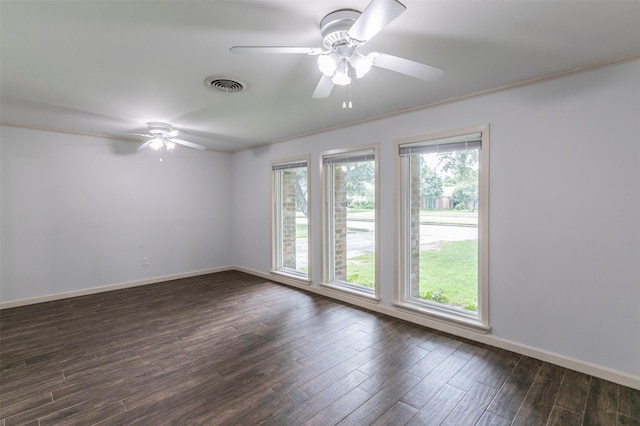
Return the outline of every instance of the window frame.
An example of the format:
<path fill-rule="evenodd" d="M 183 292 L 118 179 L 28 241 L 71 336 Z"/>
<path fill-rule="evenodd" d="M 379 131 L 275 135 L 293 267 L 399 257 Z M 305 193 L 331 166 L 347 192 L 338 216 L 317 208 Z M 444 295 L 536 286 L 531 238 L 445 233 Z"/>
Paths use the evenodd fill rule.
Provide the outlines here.
<path fill-rule="evenodd" d="M 311 168 L 311 159 L 309 154 L 305 155 L 275 160 L 270 162 L 271 185 L 271 273 L 284 276 L 307 284 L 311 284 L 312 271 L 311 257 L 311 243 L 312 239 L 311 222 Z M 282 266 L 283 264 L 283 259 L 281 223 L 282 207 L 280 174 L 275 173 L 283 169 L 274 170 L 274 167 L 299 164 L 297 163 L 306 163 L 307 174 L 306 178 L 307 188 L 307 274 L 300 271 Z"/>
<path fill-rule="evenodd" d="M 379 255 L 380 249 L 379 239 L 380 209 L 379 202 L 380 198 L 379 165 L 379 143 L 374 143 L 346 148 L 337 149 L 321 152 L 319 156 L 319 169 L 322 185 L 322 275 L 320 285 L 326 288 L 338 291 L 368 302 L 378 303 L 380 299 L 379 271 L 380 267 Z M 324 165 L 324 158 L 346 156 L 351 153 L 357 153 L 364 151 L 373 151 L 374 161 L 375 206 L 374 210 L 375 218 L 374 228 L 375 236 L 375 276 L 373 289 L 345 281 L 333 279 L 335 271 L 335 247 L 334 240 L 335 236 L 333 220 L 333 178 L 332 173 L 327 173 L 328 167 Z"/>
<path fill-rule="evenodd" d="M 394 140 L 394 159 L 396 198 L 395 221 L 397 226 L 396 245 L 398 249 L 395 272 L 394 306 L 425 318 L 485 333 L 490 330 L 489 317 L 489 213 L 490 201 L 489 186 L 490 170 L 489 166 L 490 148 L 489 124 L 476 126 Z M 411 249 L 410 244 L 410 196 L 408 182 L 408 156 L 403 158 L 400 154 L 401 146 L 464 136 L 481 133 L 481 145 L 478 156 L 479 167 L 478 182 L 478 304 L 477 315 L 465 310 L 411 297 L 410 264 Z"/>

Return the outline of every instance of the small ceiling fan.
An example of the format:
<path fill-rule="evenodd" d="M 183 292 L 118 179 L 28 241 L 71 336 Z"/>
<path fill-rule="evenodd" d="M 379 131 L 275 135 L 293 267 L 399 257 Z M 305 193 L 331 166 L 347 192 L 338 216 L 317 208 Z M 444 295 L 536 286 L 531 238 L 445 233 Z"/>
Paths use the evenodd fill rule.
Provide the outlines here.
<path fill-rule="evenodd" d="M 133 136 L 149 138 L 148 140 L 137 149 L 138 151 L 149 147 L 155 150 L 159 150 L 163 148 L 170 150 L 174 148 L 176 144 L 182 145 L 191 148 L 205 151 L 206 147 L 202 145 L 176 138 L 181 133 L 187 133 L 186 131 L 173 128 L 170 124 L 161 122 L 150 122 L 147 123 L 149 131 L 148 134 L 124 134 L 124 136 Z"/>
<path fill-rule="evenodd" d="M 337 10 L 324 17 L 319 25 L 323 41 L 323 47 L 261 46 L 235 46 L 230 48 L 231 53 L 266 54 L 304 54 L 317 56 L 318 67 L 323 74 L 313 93 L 312 98 L 327 98 L 335 85 L 349 85 L 353 77 L 362 78 L 374 66 L 396 72 L 427 81 L 435 81 L 445 73 L 442 69 L 403 58 L 378 52 L 363 54 L 358 50 L 407 9 L 405 6 L 396 0 L 372 0 L 362 13 L 356 10 L 348 9 Z"/>

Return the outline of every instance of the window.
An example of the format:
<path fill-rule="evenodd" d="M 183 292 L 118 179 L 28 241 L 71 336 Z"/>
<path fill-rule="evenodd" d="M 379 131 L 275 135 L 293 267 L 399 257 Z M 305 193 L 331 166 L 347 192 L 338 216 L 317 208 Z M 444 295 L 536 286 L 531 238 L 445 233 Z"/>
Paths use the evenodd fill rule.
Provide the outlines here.
<path fill-rule="evenodd" d="M 309 186 L 308 167 L 308 158 L 300 158 L 289 161 L 272 162 L 272 202 L 273 206 L 272 221 L 272 268 L 274 272 L 281 273 L 297 278 L 308 279 L 309 275 L 309 203 L 308 190 Z"/>
<path fill-rule="evenodd" d="M 322 156 L 322 162 L 324 206 L 324 230 L 323 241 L 324 269 L 323 284 L 353 294 L 371 299 L 377 299 L 378 293 L 377 278 L 378 274 L 377 249 L 377 164 L 375 147 L 366 147 L 351 151 L 342 150 L 329 152 Z"/>
<path fill-rule="evenodd" d="M 487 126 L 431 136 L 412 138 L 396 142 L 400 172 L 399 211 L 400 239 L 398 285 L 396 293 L 396 305 L 416 312 L 465 325 L 475 329 L 488 330 L 488 180 L 489 140 Z"/>

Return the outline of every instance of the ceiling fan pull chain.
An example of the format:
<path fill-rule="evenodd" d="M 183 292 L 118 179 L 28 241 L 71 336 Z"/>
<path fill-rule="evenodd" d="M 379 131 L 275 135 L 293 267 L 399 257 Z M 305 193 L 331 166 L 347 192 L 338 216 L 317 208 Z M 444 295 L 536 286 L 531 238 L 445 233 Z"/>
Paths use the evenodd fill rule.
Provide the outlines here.
<path fill-rule="evenodd" d="M 348 108 L 351 109 L 353 108 L 352 103 L 351 98 L 352 100 L 351 91 L 352 84 L 350 84 L 348 85 L 349 99 Z"/>
<path fill-rule="evenodd" d="M 344 110 L 348 108 L 348 109 L 352 109 L 353 107 L 352 101 L 351 98 L 351 83 L 346 86 L 344 86 L 344 98 L 342 106 L 343 111 Z M 348 88 L 348 97 L 347 94 L 347 86 Z M 348 98 L 348 102 L 347 104 L 347 100 Z"/>
<path fill-rule="evenodd" d="M 346 98 L 346 86 L 343 86 L 343 99 L 342 108 L 344 111 L 347 107 Z"/>

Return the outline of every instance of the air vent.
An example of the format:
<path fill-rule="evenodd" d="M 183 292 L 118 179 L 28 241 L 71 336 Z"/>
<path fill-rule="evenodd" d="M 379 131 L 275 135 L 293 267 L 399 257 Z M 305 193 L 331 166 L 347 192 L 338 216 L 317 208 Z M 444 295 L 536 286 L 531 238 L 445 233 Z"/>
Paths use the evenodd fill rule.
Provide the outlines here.
<path fill-rule="evenodd" d="M 205 79 L 205 84 L 212 89 L 226 93 L 234 93 L 243 91 L 246 87 L 246 84 L 240 81 L 225 77 L 214 76 L 210 76 Z"/>

